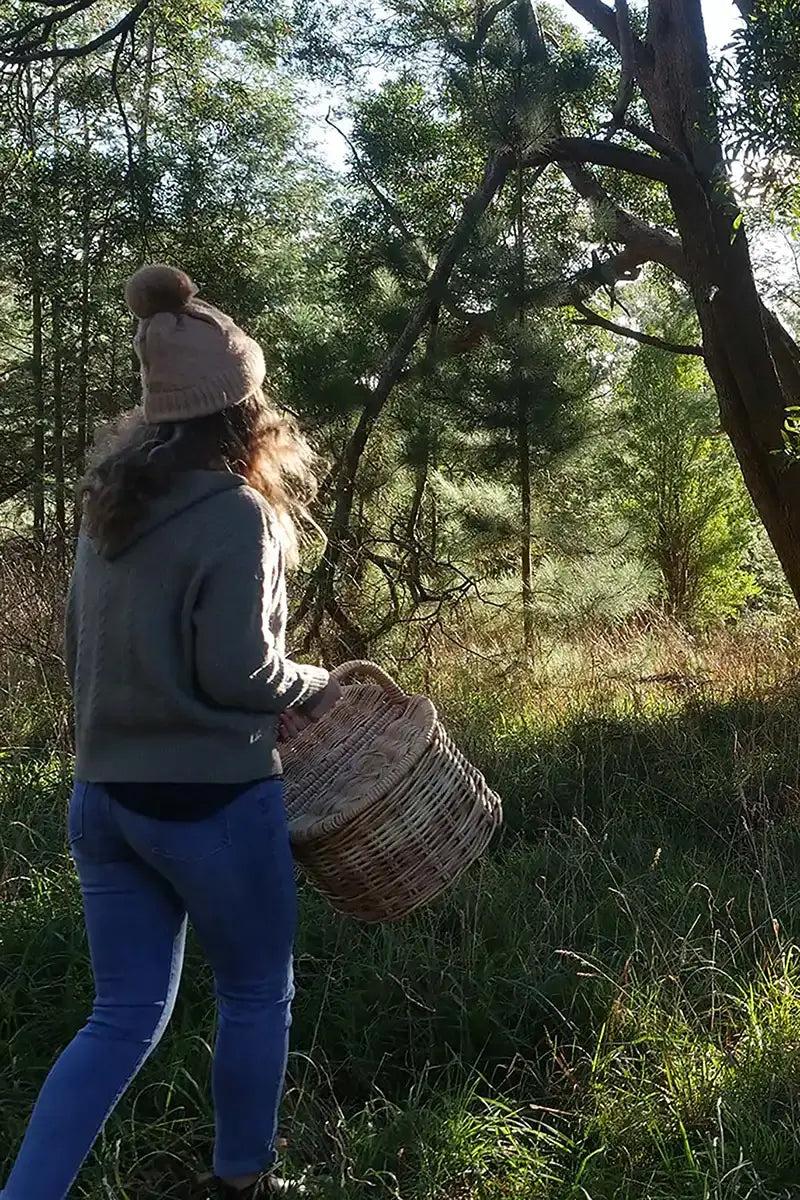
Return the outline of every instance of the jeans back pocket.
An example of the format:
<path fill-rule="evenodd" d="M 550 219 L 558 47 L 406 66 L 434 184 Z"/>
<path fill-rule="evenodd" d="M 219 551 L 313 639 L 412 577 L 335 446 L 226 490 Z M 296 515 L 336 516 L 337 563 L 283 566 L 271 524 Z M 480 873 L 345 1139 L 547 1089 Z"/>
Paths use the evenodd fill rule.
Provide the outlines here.
<path fill-rule="evenodd" d="M 149 843 L 152 854 L 161 859 L 177 862 L 200 862 L 219 853 L 231 845 L 231 835 L 228 815 L 224 810 L 209 817 L 184 821 L 168 821 L 148 818 L 150 829 Z"/>

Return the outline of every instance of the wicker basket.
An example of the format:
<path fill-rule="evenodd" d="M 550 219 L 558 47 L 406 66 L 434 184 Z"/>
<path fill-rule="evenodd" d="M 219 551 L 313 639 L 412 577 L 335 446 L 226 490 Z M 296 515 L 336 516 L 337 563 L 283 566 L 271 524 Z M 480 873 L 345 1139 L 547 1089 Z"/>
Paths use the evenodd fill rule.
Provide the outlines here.
<path fill-rule="evenodd" d="M 406 695 L 387 674 L 371 663 L 357 662 L 338 668 L 334 673 L 344 687 L 344 697 L 332 712 L 282 748 L 291 836 L 295 856 L 312 882 L 338 910 L 365 921 L 393 921 L 424 905 L 449 886 L 478 857 L 503 819 L 500 800 L 449 739 L 429 698 Z"/>

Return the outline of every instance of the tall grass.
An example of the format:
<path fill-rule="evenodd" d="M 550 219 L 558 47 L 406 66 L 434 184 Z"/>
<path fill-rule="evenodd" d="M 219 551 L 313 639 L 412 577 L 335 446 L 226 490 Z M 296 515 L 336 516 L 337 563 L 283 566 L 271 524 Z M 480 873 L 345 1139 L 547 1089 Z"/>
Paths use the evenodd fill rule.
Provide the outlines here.
<path fill-rule="evenodd" d="M 631 635 L 617 653 L 617 669 L 572 671 L 573 688 L 535 671 L 495 684 L 455 672 L 442 701 L 450 723 L 505 797 L 507 826 L 489 856 L 441 901 L 399 926 L 363 927 L 338 917 L 314 894 L 304 889 L 297 965 L 298 997 L 284 1120 L 290 1166 L 307 1172 L 310 1194 L 337 1200 L 679 1200 L 783 1200 L 800 1196 L 800 905 L 800 695 L 779 652 L 763 664 L 764 688 L 747 650 L 683 663 L 681 670 L 657 670 L 679 652 L 653 636 L 647 656 Z M 40 753 L 7 755 L 0 776 L 0 1155 L 10 1156 L 51 1057 L 83 1020 L 91 992 L 77 893 L 61 833 L 69 763 Z M 208 973 L 193 948 L 171 1032 L 112 1119 L 74 1194 L 88 1200 L 187 1196 L 191 1171 L 208 1163 L 212 1125 L 207 1095 L 213 1022 Z M 621 677 L 638 654 L 648 662 L 633 680 Z"/>

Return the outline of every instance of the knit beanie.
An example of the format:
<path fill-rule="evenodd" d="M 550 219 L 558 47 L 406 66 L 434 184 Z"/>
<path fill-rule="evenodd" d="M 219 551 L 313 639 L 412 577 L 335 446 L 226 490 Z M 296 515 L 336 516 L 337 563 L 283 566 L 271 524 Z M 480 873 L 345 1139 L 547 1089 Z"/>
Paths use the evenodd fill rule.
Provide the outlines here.
<path fill-rule="evenodd" d="M 239 328 L 232 319 L 198 297 L 195 285 L 184 272 L 164 264 L 141 267 L 126 283 L 125 296 L 129 309 L 140 320 L 133 344 L 140 363 L 145 420 L 152 424 L 186 421 L 215 413 L 241 402 L 261 388 L 265 378 L 265 363 L 261 347 Z"/>

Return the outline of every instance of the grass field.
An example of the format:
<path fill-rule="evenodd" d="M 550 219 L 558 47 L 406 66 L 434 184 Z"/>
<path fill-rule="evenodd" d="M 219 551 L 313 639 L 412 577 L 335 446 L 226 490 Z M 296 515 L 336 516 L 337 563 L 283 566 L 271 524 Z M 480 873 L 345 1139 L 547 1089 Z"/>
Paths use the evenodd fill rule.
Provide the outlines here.
<path fill-rule="evenodd" d="M 742 681 L 689 689 L 617 684 L 559 702 L 505 702 L 463 695 L 450 703 L 450 722 L 505 797 L 507 825 L 489 857 L 440 903 L 396 927 L 364 928 L 339 918 L 314 895 L 304 891 L 297 967 L 298 995 L 284 1124 L 290 1164 L 309 1173 L 309 1194 L 339 1200 L 624 1200 L 772 1200 L 800 1197 L 800 853 L 800 694 L 791 683 L 764 690 Z M 2 765 L 0 816 L 0 1161 L 9 1157 L 50 1060 L 85 1017 L 90 987 L 77 893 L 62 832 L 69 763 L 43 753 L 8 753 Z M 77 1197 L 137 1200 L 184 1196 L 190 1174 L 209 1160 L 211 1120 L 207 1096 L 213 1019 L 208 975 L 193 950 L 171 1031 L 116 1113 L 74 1192 Z"/>

